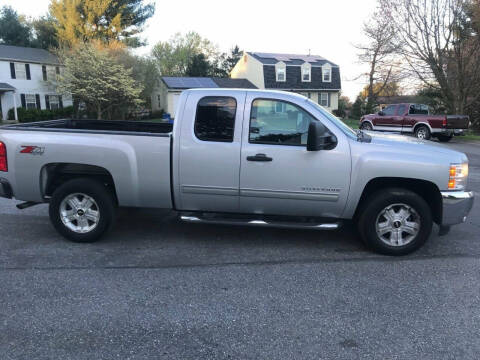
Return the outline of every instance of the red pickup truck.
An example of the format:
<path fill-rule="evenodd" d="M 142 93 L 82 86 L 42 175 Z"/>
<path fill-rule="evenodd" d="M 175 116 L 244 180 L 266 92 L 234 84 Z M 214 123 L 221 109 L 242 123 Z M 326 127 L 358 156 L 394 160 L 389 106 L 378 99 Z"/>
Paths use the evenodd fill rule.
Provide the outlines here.
<path fill-rule="evenodd" d="M 421 104 L 403 103 L 399 104 L 390 105 L 378 113 L 366 115 L 361 118 L 359 126 L 362 130 L 384 131 L 406 133 L 414 134 L 419 139 L 428 139 L 435 137 L 442 142 L 447 142 L 455 135 L 461 135 L 469 127 L 469 117 L 465 115 L 430 115 L 428 106 Z"/>

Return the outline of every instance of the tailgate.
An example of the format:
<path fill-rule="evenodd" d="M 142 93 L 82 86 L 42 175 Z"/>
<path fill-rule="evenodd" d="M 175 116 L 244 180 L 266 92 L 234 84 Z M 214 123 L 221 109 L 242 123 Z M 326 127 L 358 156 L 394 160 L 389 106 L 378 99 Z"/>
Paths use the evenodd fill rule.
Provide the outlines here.
<path fill-rule="evenodd" d="M 449 129 L 468 129 L 469 123 L 469 117 L 466 115 L 449 115 L 445 118 L 447 118 L 447 126 L 445 126 Z"/>

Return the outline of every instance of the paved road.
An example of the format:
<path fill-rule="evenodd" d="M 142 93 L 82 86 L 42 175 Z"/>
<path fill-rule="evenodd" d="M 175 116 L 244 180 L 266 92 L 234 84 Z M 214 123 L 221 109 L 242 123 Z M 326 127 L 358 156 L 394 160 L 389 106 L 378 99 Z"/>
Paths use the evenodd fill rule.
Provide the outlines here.
<path fill-rule="evenodd" d="M 397 259 L 375 255 L 361 247 L 354 230 L 347 227 L 335 233 L 270 229 L 259 229 L 179 223 L 171 213 L 144 211 L 122 211 L 116 228 L 104 241 L 94 244 L 75 244 L 64 241 L 50 226 L 45 205 L 18 212 L 11 201 L 0 200 L 0 359 L 334 359 L 478 359 L 480 348 L 480 203 L 476 203 L 468 221 L 444 237 L 433 236 L 424 248 L 410 256 Z M 469 155 L 471 175 L 470 188 L 480 193 L 480 144 L 454 143 L 448 145 Z"/>

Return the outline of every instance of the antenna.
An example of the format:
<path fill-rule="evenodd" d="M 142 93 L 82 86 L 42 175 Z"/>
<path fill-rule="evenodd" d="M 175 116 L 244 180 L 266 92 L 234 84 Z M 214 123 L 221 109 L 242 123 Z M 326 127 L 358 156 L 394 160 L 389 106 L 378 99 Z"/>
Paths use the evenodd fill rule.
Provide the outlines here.
<path fill-rule="evenodd" d="M 308 49 L 308 56 L 312 55 L 311 54 L 311 49 Z"/>

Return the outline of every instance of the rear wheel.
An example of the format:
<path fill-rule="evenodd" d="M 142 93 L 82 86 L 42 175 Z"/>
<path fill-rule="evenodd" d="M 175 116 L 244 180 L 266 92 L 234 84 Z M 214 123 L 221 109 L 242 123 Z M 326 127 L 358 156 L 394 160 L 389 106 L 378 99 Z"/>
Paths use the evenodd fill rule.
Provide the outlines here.
<path fill-rule="evenodd" d="M 425 140 L 429 140 L 431 136 L 431 134 L 429 129 L 427 126 L 421 125 L 422 126 L 418 126 L 415 130 L 415 136 L 419 139 Z"/>
<path fill-rule="evenodd" d="M 98 240 L 110 227 L 113 223 L 115 215 L 115 203 L 112 195 L 106 187 L 100 182 L 92 179 L 84 178 L 78 178 L 66 182 L 56 189 L 52 196 L 49 207 L 49 213 L 51 222 L 58 232 L 69 240 L 77 242 L 92 242 Z"/>
<path fill-rule="evenodd" d="M 438 140 L 441 142 L 449 142 L 453 137 L 453 135 L 437 135 Z"/>
<path fill-rule="evenodd" d="M 367 246 L 378 253 L 389 255 L 405 255 L 414 251 L 423 245 L 430 235 L 432 228 L 432 216 L 430 208 L 423 198 L 409 190 L 397 188 L 382 189 L 369 197 L 367 205 L 362 209 L 358 224 L 359 230 L 362 237 Z"/>
<path fill-rule="evenodd" d="M 367 131 L 372 131 L 373 129 L 372 125 L 368 122 L 363 122 L 361 125 L 361 129 Z"/>

